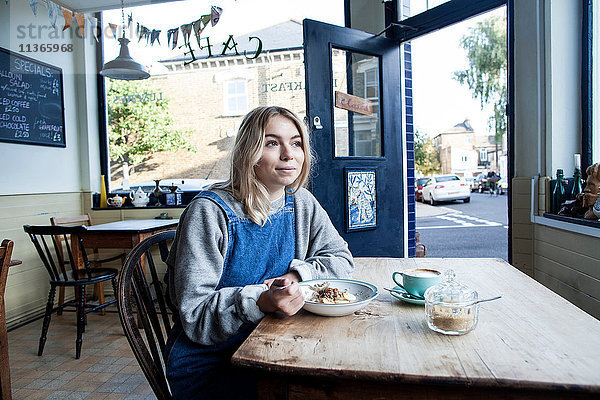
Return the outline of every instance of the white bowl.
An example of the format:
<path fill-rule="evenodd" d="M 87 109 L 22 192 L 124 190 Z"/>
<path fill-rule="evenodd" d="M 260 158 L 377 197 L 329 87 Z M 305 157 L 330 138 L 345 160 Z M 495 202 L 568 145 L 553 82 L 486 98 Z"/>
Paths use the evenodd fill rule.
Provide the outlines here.
<path fill-rule="evenodd" d="M 308 311 L 315 314 L 325 316 L 342 316 L 349 315 L 363 308 L 372 300 L 378 296 L 378 288 L 369 283 L 355 280 L 345 279 L 322 279 L 318 280 L 312 280 L 299 282 L 305 298 L 305 304 L 303 308 Z M 309 301 L 314 292 L 309 287 L 309 285 L 321 284 L 329 281 L 331 288 L 336 288 L 341 291 L 347 290 L 350 293 L 356 296 L 357 300 L 351 303 L 335 304 L 326 304 Z"/>

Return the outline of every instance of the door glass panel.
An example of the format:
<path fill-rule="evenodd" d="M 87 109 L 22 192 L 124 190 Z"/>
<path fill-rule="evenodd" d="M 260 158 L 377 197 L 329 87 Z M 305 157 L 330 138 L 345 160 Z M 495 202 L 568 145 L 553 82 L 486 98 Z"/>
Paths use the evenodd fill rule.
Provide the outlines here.
<path fill-rule="evenodd" d="M 405 2 L 402 7 L 401 14 L 401 19 L 403 19 L 411 17 L 440 5 L 451 0 L 412 0 L 409 2 Z"/>
<path fill-rule="evenodd" d="M 340 49 L 333 49 L 332 56 L 332 63 L 334 103 L 334 136 L 335 140 L 334 153 L 335 157 L 377 157 L 382 156 L 381 139 L 379 59 L 378 57 Z"/>

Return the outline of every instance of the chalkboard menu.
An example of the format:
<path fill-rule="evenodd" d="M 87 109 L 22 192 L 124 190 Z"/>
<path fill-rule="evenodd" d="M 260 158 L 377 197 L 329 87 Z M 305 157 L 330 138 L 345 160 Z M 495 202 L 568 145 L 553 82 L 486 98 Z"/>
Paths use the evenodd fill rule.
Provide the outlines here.
<path fill-rule="evenodd" d="M 62 70 L 31 58 L 20 55 L 0 47 L 0 141 L 27 144 L 62 147 L 66 147 L 65 135 Z"/>

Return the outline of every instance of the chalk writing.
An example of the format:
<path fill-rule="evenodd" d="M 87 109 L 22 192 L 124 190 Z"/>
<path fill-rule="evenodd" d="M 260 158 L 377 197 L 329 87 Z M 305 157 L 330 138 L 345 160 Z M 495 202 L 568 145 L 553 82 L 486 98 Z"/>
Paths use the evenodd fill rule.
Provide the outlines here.
<path fill-rule="evenodd" d="M 0 141 L 65 147 L 63 104 L 62 93 L 62 71 L 57 68 L 2 48 L 0 48 Z"/>

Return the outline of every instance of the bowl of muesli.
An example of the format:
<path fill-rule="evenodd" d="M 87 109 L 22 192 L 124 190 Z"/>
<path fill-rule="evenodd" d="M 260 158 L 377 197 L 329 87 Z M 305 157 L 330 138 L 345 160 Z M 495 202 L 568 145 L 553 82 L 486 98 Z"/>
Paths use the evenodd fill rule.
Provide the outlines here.
<path fill-rule="evenodd" d="M 361 281 L 348 279 L 322 279 L 318 280 L 311 280 L 300 282 L 300 287 L 303 292 L 305 300 L 304 309 L 312 313 L 323 316 L 343 316 L 352 314 L 364 307 L 378 295 L 378 291 L 377 287 L 369 283 Z"/>

